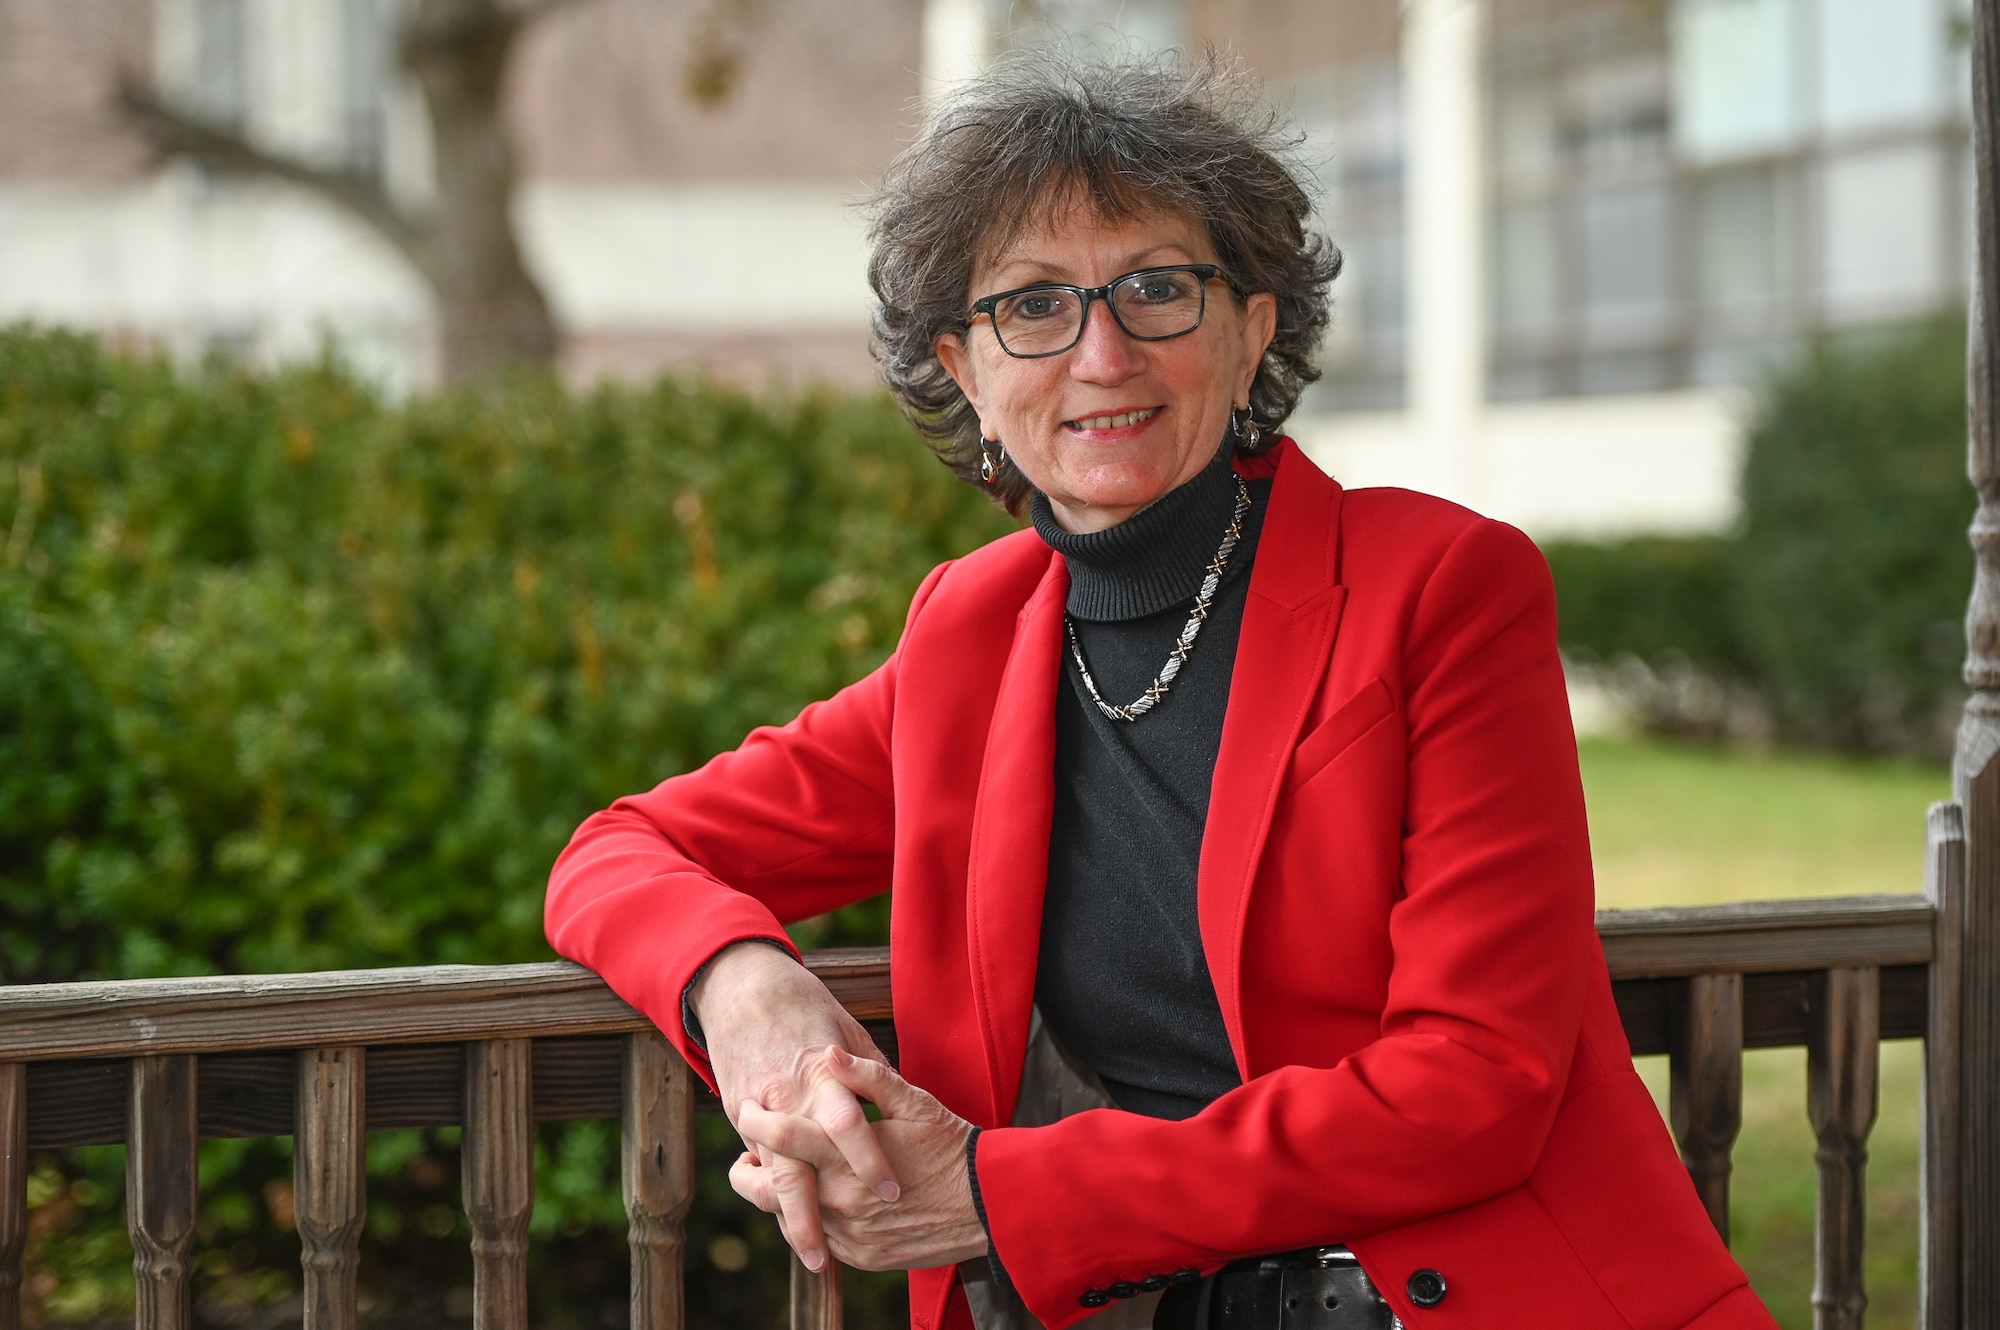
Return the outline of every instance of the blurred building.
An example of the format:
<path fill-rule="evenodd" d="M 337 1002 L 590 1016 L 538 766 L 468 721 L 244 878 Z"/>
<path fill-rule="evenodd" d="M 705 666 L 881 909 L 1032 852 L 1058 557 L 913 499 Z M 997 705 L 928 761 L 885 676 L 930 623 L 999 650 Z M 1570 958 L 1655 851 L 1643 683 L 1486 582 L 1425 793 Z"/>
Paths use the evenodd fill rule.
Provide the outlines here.
<path fill-rule="evenodd" d="M 1732 520 L 1746 382 L 1820 331 L 1876 328 L 1964 302 L 1970 207 L 1965 0 L 578 0 L 529 32 L 508 95 L 522 173 L 515 220 L 566 333 L 566 369 L 581 379 L 695 365 L 746 379 L 868 381 L 862 197 L 921 117 L 922 98 L 1013 45 L 1058 40 L 1145 50 L 1213 44 L 1238 51 L 1305 131 L 1327 227 L 1348 253 L 1325 370 L 1293 431 L 1349 483 L 1404 483 L 1456 496 L 1544 535 L 1718 529 Z M 393 384 L 427 380 L 432 329 L 426 288 L 369 230 L 296 188 L 155 163 L 116 106 L 117 79 L 139 78 L 276 149 L 383 181 L 395 198 L 422 200 L 431 172 L 421 105 L 395 65 L 393 36 L 407 0 L 0 0 L 0 317 L 78 325 L 187 353 L 218 345 L 264 359 L 310 353 L 328 339 Z M 741 58 L 729 95 L 711 107 L 690 94 L 689 54 L 721 24 Z"/>
<path fill-rule="evenodd" d="M 1408 0 L 1328 6 L 1328 54 L 1318 66 L 1266 57 L 1267 80 L 1292 90 L 1301 119 L 1331 150 L 1325 215 L 1351 260 L 1320 398 L 1298 431 L 1350 483 L 1403 483 L 1447 493 L 1543 535 L 1723 529 L 1734 517 L 1747 383 L 1816 334 L 1887 326 L 1965 303 L 1970 257 L 1968 5 L 1949 0 Z"/>
<path fill-rule="evenodd" d="M 581 379 L 698 365 L 741 377 L 868 382 L 863 226 L 853 207 L 898 148 L 919 89 L 922 0 L 579 0 L 534 24 L 521 42 L 507 96 L 521 182 L 514 213 L 526 255 L 566 332 L 565 367 Z M 422 204 L 431 178 L 423 104 L 395 60 L 395 35 L 409 0 L 0 0 L 0 317 L 91 327 L 191 354 L 215 345 L 265 360 L 311 354 L 327 339 L 394 385 L 431 378 L 431 301 L 423 282 L 367 227 L 295 187 L 153 161 L 116 101 L 120 76 L 150 80 L 170 98 L 285 154 L 381 180 L 395 199 Z M 690 52 L 717 44 L 713 24 L 740 24 L 720 45 L 741 58 L 728 93 L 711 106 L 694 95 Z"/>

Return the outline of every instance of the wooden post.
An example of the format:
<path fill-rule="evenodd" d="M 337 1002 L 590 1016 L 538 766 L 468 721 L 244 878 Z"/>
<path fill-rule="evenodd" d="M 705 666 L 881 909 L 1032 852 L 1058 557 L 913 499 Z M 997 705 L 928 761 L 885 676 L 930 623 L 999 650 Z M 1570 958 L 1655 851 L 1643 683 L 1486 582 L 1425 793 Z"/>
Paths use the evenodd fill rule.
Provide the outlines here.
<path fill-rule="evenodd" d="M 1934 956 L 1930 966 L 1924 1056 L 1919 1298 L 1918 1325 L 1924 1330 L 1958 1330 L 1959 1138 L 1959 1061 L 1961 973 L 1959 948 L 1966 868 L 1963 809 L 1954 802 L 1933 804 L 1928 814 L 1925 894 L 1934 911 Z"/>
<path fill-rule="evenodd" d="M 475 1330 L 527 1330 L 527 1230 L 534 1197 L 531 1041 L 522 1037 L 470 1042 L 465 1047 L 465 1119 L 462 1156 L 464 1202 L 472 1233 Z"/>
<path fill-rule="evenodd" d="M 1958 1058 L 1959 1196 L 1957 1324 L 1965 1330 L 2000 1328 L 2000 764 L 1994 760 L 2000 752 L 2000 0 L 1974 0 L 1972 31 L 1972 153 L 1974 160 L 1973 276 L 1968 325 L 1968 472 L 1980 502 L 1970 530 L 1976 571 L 1967 614 L 1968 653 L 1964 674 L 1972 691 L 1960 725 L 1954 763 L 1955 798 L 1964 808 L 1967 864 L 1964 898 L 1957 922 L 1960 978 L 1958 1046 L 1945 1052 Z"/>
<path fill-rule="evenodd" d="M 302 1245 L 304 1330 L 354 1330 L 358 1323 L 357 1294 L 359 1243 L 364 1220 L 365 1183 L 364 1148 L 365 1050 L 356 1046 L 300 1050 L 296 1066 L 294 1180 L 296 1222 Z"/>
<path fill-rule="evenodd" d="M 1726 1244 L 1729 1240 L 1729 1187 L 1732 1149 L 1741 1125 L 1743 1016 L 1743 977 L 1740 972 L 1696 975 L 1686 981 L 1685 997 L 1674 1028 L 1670 1068 L 1670 1116 L 1683 1160 L 1714 1225 Z"/>
<path fill-rule="evenodd" d="M 843 1330 L 843 1282 L 840 1264 L 830 1256 L 819 1274 L 809 1271 L 793 1252 L 790 1258 L 790 1330 Z"/>
<path fill-rule="evenodd" d="M 26 1231 L 26 1182 L 27 1178 L 25 1065 L 17 1062 L 0 1063 L 0 1330 L 20 1330 L 22 1319 L 21 1300 Z"/>
<path fill-rule="evenodd" d="M 136 1304 L 135 1325 L 140 1330 L 188 1330 L 192 1325 L 190 1262 L 198 1196 L 198 1128 L 196 1059 L 192 1054 L 135 1057 L 131 1060 L 127 1166 L 128 1226 L 134 1254 Z"/>
<path fill-rule="evenodd" d="M 693 1197 L 692 1081 L 686 1063 L 656 1030 L 626 1035 L 623 1075 L 621 1178 L 631 1251 L 630 1320 L 632 1330 L 681 1330 L 684 1321 L 683 1260 L 686 1215 Z"/>
<path fill-rule="evenodd" d="M 1823 972 L 1816 980 L 1808 1048 L 1808 1112 L 1818 1140 L 1818 1205 L 1814 1293 L 1814 1330 L 1862 1330 L 1867 1302 L 1863 1266 L 1867 1140 L 1877 1112 L 1877 1068 L 1880 1030 L 1879 969 L 1842 967 Z"/>

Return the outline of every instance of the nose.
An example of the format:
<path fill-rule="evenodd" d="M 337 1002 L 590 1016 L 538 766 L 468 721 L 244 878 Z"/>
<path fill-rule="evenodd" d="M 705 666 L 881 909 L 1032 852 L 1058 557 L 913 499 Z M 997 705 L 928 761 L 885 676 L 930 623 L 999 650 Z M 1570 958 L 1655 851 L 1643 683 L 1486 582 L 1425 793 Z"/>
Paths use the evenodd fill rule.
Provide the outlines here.
<path fill-rule="evenodd" d="M 1137 373 L 1143 365 L 1143 353 L 1139 345 L 1118 324 L 1108 303 L 1101 299 L 1092 302 L 1080 339 L 1070 352 L 1070 372 L 1072 377 L 1083 382 L 1112 385 L 1122 382 Z"/>

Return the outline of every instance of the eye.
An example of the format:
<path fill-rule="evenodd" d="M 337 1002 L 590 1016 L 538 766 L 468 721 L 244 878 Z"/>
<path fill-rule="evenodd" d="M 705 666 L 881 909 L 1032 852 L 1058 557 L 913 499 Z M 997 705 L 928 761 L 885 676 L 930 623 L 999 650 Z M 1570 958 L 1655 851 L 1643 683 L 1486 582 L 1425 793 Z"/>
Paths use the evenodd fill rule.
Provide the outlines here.
<path fill-rule="evenodd" d="M 1045 320 L 1063 315 L 1067 304 L 1065 292 L 1051 289 L 1026 292 L 1011 299 L 1008 303 L 1007 314 L 1013 318 L 1032 321 Z"/>
<path fill-rule="evenodd" d="M 1194 282 L 1192 275 L 1184 273 L 1154 273 L 1144 275 L 1134 282 L 1133 299 L 1142 303 L 1153 304 L 1166 303 L 1187 298 L 1192 293 Z"/>

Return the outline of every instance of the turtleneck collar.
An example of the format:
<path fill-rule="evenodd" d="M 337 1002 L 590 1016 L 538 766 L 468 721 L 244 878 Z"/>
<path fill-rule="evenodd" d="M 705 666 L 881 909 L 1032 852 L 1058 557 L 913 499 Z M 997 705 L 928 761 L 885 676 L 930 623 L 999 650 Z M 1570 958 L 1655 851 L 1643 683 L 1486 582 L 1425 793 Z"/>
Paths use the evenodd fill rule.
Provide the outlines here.
<path fill-rule="evenodd" d="M 1049 499 L 1038 491 L 1031 499 L 1032 522 L 1040 537 L 1066 561 L 1071 579 L 1066 608 L 1075 619 L 1096 622 L 1141 618 L 1192 600 L 1198 593 L 1207 568 L 1235 510 L 1236 496 L 1232 463 L 1234 448 L 1226 438 L 1212 461 L 1191 479 L 1118 525 L 1090 533 L 1069 533 L 1055 522 Z"/>

